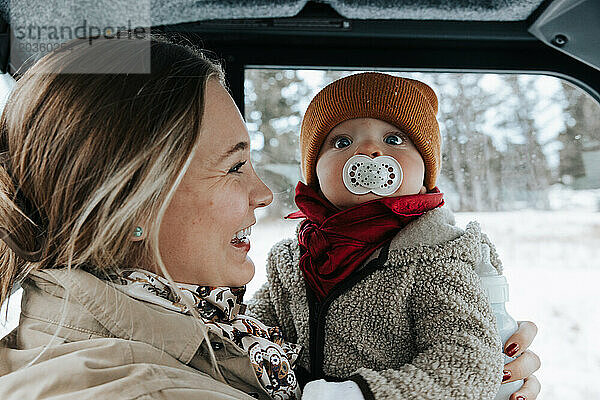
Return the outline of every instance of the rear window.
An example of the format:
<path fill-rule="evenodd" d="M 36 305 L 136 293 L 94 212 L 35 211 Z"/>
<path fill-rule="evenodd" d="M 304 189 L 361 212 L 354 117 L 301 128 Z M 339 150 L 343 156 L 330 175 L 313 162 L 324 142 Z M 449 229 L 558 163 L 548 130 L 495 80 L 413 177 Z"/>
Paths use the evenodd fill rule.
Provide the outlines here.
<path fill-rule="evenodd" d="M 579 399 L 600 398 L 600 387 L 591 384 L 600 373 L 600 349 L 595 338 L 600 327 L 600 297 L 596 294 L 600 275 L 600 105 L 580 88 L 558 78 L 540 75 L 449 73 L 389 72 L 396 75 L 422 80 L 435 89 L 439 99 L 438 119 L 443 140 L 443 161 L 438 186 L 445 195 L 446 203 L 455 213 L 457 224 L 464 228 L 469 220 L 478 220 L 499 251 L 510 286 L 510 300 L 506 309 L 516 320 L 533 320 L 540 328 L 532 348 L 542 359 L 542 369 L 536 373 L 542 383 L 544 399 L 574 398 Z M 250 296 L 265 280 L 265 260 L 269 248 L 281 238 L 292 237 L 298 220 L 284 221 L 282 216 L 296 210 L 293 200 L 295 183 L 301 178 L 298 138 L 302 115 L 312 97 L 326 84 L 356 71 L 292 70 L 256 69 L 245 71 L 245 116 L 251 137 L 253 161 L 259 174 L 275 193 L 273 205 L 261 211 L 261 217 L 253 232 L 251 255 L 256 265 L 256 275 L 248 287 Z"/>

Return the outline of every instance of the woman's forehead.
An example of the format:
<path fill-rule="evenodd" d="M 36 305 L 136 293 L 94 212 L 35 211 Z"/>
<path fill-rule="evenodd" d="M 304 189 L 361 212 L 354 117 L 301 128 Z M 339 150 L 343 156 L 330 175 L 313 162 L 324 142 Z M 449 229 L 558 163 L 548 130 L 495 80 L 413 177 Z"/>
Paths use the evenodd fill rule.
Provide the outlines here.
<path fill-rule="evenodd" d="M 240 113 L 228 92 L 221 84 L 214 80 L 209 80 L 206 93 L 204 113 L 202 123 L 201 136 L 196 154 L 200 153 L 201 159 L 208 160 L 215 164 L 222 162 L 227 158 L 232 156 L 236 153 L 245 150 L 249 148 L 249 135 Z"/>

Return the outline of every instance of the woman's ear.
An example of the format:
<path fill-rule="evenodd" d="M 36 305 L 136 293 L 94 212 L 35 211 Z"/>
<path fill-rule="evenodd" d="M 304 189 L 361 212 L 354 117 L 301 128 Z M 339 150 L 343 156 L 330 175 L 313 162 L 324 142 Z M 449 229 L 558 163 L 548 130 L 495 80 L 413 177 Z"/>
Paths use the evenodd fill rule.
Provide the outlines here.
<path fill-rule="evenodd" d="M 427 193 L 427 190 L 425 186 L 422 186 L 422 187 L 419 192 L 419 194 L 423 194 Z"/>
<path fill-rule="evenodd" d="M 131 240 L 131 241 L 135 242 L 140 241 L 145 239 L 147 235 L 145 229 L 140 226 L 137 226 L 130 236 Z"/>

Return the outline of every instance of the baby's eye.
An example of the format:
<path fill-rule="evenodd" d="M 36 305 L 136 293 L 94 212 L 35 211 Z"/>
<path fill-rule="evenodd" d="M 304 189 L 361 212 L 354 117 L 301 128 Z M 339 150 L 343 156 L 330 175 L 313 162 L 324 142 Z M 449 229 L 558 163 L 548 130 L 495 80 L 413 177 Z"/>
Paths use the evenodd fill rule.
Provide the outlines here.
<path fill-rule="evenodd" d="M 352 143 L 351 140 L 345 137 L 341 137 L 337 139 L 336 139 L 334 143 L 334 147 L 339 149 L 342 148 L 349 146 Z"/>
<path fill-rule="evenodd" d="M 388 136 L 384 139 L 385 144 L 386 143 L 392 145 L 398 145 L 402 143 L 403 141 L 402 137 L 398 135 L 393 134 Z"/>

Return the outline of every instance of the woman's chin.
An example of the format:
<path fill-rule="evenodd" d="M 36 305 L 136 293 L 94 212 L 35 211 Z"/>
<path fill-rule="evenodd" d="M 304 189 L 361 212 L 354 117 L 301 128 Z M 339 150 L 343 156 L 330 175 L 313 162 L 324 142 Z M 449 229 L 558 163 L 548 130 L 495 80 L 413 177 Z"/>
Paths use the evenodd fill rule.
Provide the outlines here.
<path fill-rule="evenodd" d="M 242 260 L 237 257 L 229 263 L 228 273 L 227 276 L 229 279 L 229 284 L 226 286 L 236 287 L 243 286 L 250 282 L 254 276 L 255 272 L 255 266 L 252 260 L 246 254 Z"/>

